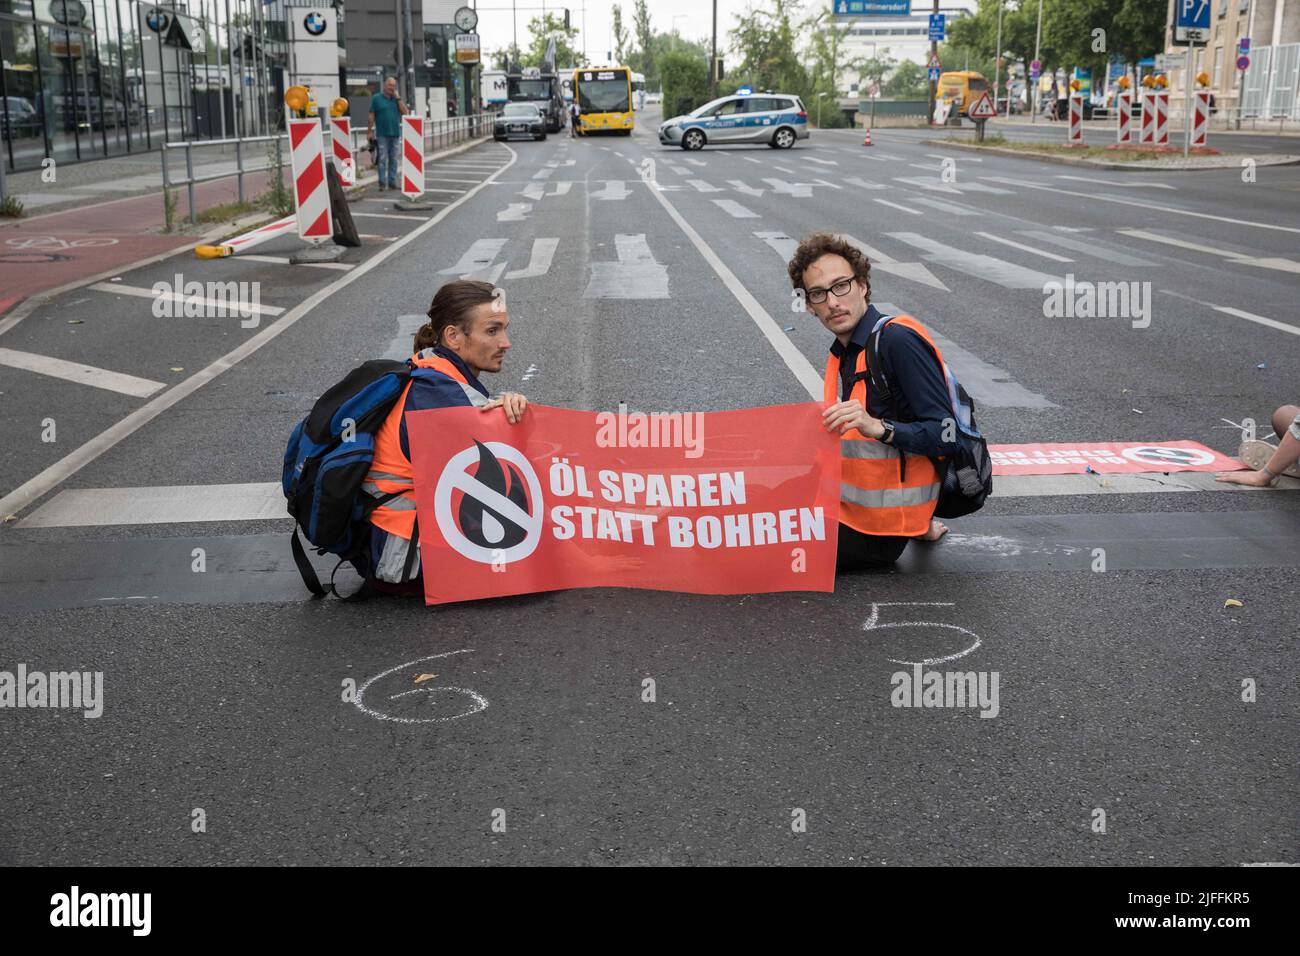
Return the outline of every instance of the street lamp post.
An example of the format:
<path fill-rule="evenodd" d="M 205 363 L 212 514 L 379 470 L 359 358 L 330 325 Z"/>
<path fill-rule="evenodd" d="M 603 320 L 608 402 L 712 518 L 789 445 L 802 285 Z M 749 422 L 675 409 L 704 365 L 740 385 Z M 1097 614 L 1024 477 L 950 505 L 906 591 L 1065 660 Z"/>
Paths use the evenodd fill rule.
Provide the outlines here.
<path fill-rule="evenodd" d="M 997 37 L 995 51 L 995 72 L 994 95 L 993 100 L 995 111 L 997 107 L 998 90 L 1000 79 L 1001 42 L 1002 28 L 1002 19 L 1004 3 L 1000 0 L 998 9 L 997 32 Z M 1008 115 L 1010 112 L 1010 95 L 1008 91 L 1007 102 Z"/>
<path fill-rule="evenodd" d="M 1037 88 L 1038 78 L 1027 77 L 1027 85 L 1026 89 L 1027 95 L 1027 101 L 1032 123 L 1036 122 L 1037 102 Z M 1043 1 L 1039 0 L 1034 61 L 1039 62 L 1041 35 Z"/>

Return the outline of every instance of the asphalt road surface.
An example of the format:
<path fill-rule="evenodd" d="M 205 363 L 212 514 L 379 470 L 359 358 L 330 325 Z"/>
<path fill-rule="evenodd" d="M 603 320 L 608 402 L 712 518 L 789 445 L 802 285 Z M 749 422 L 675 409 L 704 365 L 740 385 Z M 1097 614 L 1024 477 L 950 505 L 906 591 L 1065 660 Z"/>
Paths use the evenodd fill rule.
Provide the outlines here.
<path fill-rule="evenodd" d="M 912 546 L 894 572 L 840 576 L 835 592 L 709 597 L 627 589 L 579 590 L 425 609 L 419 601 L 309 601 L 291 561 L 277 480 L 286 436 L 321 392 L 362 359 L 404 353 L 437 285 L 459 274 L 487 277 L 507 290 L 513 349 L 490 385 L 548 405 L 597 410 L 714 411 L 817 399 L 829 335 L 807 314 L 793 311 L 785 264 L 797 239 L 814 228 L 846 233 L 872 250 L 874 302 L 911 313 L 936 332 L 993 442 L 1197 441 L 1234 455 L 1242 422 L 1299 398 L 1300 168 L 1263 166 L 1250 184 L 1235 170 L 1178 175 L 1102 173 L 1020 159 L 948 153 L 909 131 L 880 131 L 872 148 L 851 132 L 818 132 L 789 152 L 748 145 L 688 153 L 659 146 L 648 111 L 632 137 L 483 144 L 429 167 L 434 212 L 401 212 L 375 194 L 352 205 L 366 242 L 331 269 L 287 265 L 294 241 L 267 243 L 252 256 L 205 262 L 181 255 L 45 304 L 0 338 L 0 508 L 1 670 L 103 672 L 103 716 L 56 708 L 0 710 L 0 862 L 23 864 L 589 863 L 1214 864 L 1296 861 L 1296 620 L 1300 482 L 1260 492 L 1151 475 L 1125 482 L 1079 476 L 1011 482 L 937 546 Z M 941 660 L 1000 678 L 997 713 L 891 706 L 896 661 Z M 259 321 L 155 316 L 154 282 L 172 283 L 257 282 Z M 1134 284 L 1146 316 L 1046 317 L 1043 283 L 1065 277 Z"/>

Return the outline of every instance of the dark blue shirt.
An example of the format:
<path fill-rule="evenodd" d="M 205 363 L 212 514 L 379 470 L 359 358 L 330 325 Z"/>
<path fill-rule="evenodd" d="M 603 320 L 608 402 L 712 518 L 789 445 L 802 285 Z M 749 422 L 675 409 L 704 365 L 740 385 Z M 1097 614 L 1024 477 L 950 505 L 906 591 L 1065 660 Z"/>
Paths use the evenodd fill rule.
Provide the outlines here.
<path fill-rule="evenodd" d="M 468 407 L 474 404 L 459 382 L 445 375 L 435 371 L 433 375 L 414 379 L 405 401 L 400 431 L 400 441 L 403 454 L 409 459 L 410 455 L 405 414 L 410 411 L 454 407 Z M 466 378 L 467 382 L 485 398 L 489 398 L 489 392 L 469 370 L 465 363 L 453 352 L 440 346 L 432 350 L 433 354 L 451 361 Z"/>
<path fill-rule="evenodd" d="M 909 328 L 892 322 L 884 330 L 880 339 L 880 351 L 884 374 L 892 387 L 895 408 L 883 404 L 867 383 L 868 411 L 873 417 L 887 420 L 896 426 L 893 446 L 907 453 L 932 457 L 954 454 L 958 449 L 957 443 L 943 442 L 944 421 L 954 418 L 946 383 L 935 355 L 924 340 Z M 865 347 L 876 322 L 884 315 L 873 305 L 869 305 L 866 313 L 855 328 L 848 345 L 841 345 L 838 339 L 831 346 L 831 354 L 840 360 L 840 394 L 843 401 L 850 398 L 858 355 Z"/>

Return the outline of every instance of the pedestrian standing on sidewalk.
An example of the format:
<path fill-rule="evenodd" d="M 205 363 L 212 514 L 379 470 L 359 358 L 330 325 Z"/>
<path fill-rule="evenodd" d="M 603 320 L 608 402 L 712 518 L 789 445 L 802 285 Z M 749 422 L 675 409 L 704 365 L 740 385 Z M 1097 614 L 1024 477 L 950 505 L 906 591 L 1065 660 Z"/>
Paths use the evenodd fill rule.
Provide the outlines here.
<path fill-rule="evenodd" d="M 396 78 L 388 77 L 383 81 L 381 93 L 371 97 L 368 120 L 368 137 L 377 139 L 378 151 L 378 182 L 380 190 L 399 188 L 398 180 L 401 134 L 401 118 L 410 112 L 397 94 Z"/>

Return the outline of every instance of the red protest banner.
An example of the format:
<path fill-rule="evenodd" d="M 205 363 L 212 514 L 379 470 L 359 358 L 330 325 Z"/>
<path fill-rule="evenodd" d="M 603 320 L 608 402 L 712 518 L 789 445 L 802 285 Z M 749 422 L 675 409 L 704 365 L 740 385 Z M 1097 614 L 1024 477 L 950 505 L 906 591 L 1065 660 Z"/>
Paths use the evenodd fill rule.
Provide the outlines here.
<path fill-rule="evenodd" d="M 596 413 L 530 405 L 522 422 L 510 426 L 502 412 L 466 408 L 417 411 L 406 416 L 415 480 L 426 603 L 432 604 L 576 587 L 630 587 L 712 594 L 833 590 L 840 489 L 839 437 L 823 430 L 819 403 L 708 413 Z"/>
<path fill-rule="evenodd" d="M 1044 475 L 1086 472 L 1088 468 L 1100 474 L 1127 473 L 1163 473 L 1183 471 L 1230 471 L 1245 468 L 1240 462 L 1194 441 L 1179 440 L 1146 443 L 1134 442 L 1102 443 L 1046 443 L 989 445 L 994 475 Z"/>

